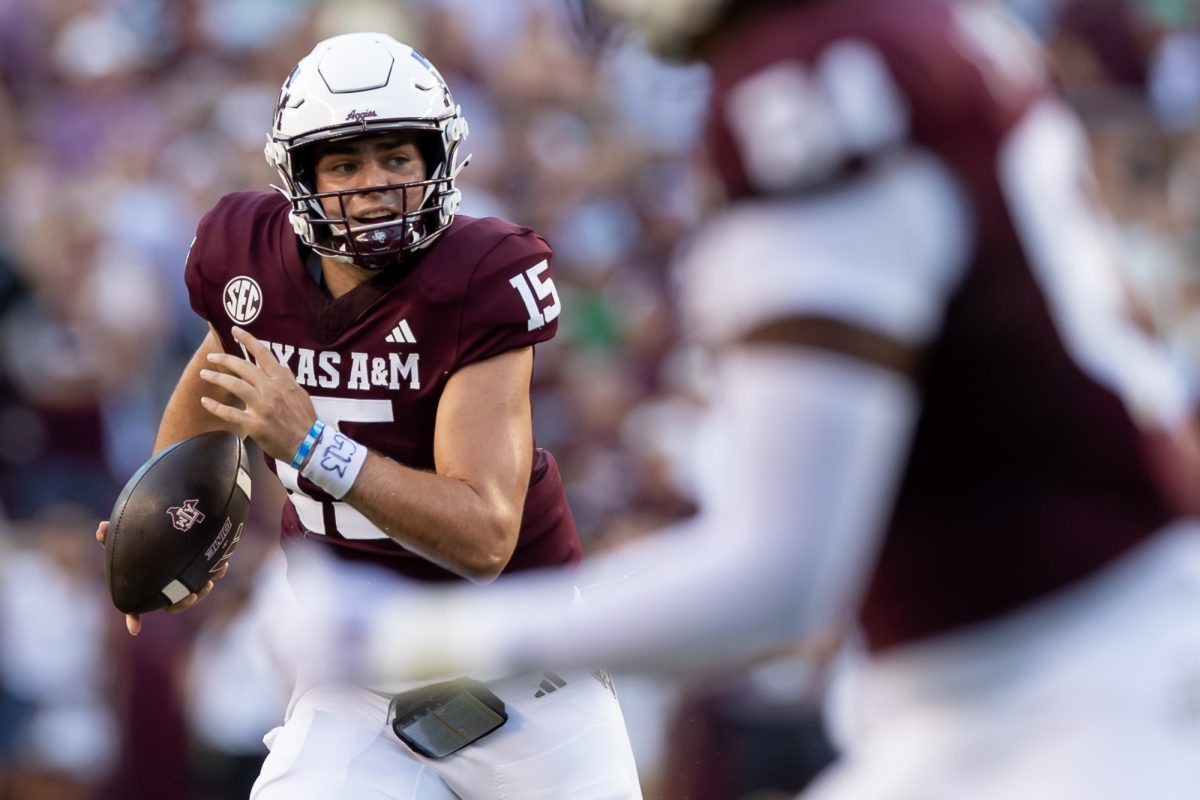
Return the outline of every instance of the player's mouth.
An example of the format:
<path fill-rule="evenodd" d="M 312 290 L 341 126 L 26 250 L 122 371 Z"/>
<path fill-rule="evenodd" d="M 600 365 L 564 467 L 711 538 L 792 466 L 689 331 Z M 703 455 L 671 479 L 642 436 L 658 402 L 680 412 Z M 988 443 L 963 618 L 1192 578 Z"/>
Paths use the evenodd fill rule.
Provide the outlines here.
<path fill-rule="evenodd" d="M 377 208 L 360 212 L 352 216 L 350 220 L 354 228 L 362 227 L 387 223 L 397 220 L 401 215 L 396 210 L 389 208 Z"/>

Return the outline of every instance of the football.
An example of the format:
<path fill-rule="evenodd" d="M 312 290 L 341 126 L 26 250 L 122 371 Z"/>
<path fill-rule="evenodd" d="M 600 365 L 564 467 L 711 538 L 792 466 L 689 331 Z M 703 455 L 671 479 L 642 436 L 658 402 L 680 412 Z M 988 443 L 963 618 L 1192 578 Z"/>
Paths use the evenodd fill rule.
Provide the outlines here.
<path fill-rule="evenodd" d="M 251 487 L 246 450 L 236 434 L 216 430 L 186 439 L 161 451 L 139 468 L 122 490 L 113 509 L 104 543 L 107 582 L 112 602 L 121 612 L 139 614 L 166 607 L 201 588 L 232 552 L 241 535 L 249 510 Z"/>

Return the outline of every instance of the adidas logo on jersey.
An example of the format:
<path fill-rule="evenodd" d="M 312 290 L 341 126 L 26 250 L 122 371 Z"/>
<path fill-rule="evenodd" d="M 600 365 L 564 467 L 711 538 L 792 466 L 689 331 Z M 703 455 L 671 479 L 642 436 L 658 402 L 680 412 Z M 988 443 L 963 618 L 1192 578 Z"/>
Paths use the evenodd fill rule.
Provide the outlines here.
<path fill-rule="evenodd" d="M 539 688 L 534 695 L 535 699 L 539 699 L 548 695 L 567 685 L 567 681 L 560 676 L 553 672 L 548 671 L 543 673 L 543 680 L 539 683 Z"/>
<path fill-rule="evenodd" d="M 386 342 L 395 343 L 416 344 L 416 340 L 406 319 L 402 319 L 393 329 L 386 338 Z"/>

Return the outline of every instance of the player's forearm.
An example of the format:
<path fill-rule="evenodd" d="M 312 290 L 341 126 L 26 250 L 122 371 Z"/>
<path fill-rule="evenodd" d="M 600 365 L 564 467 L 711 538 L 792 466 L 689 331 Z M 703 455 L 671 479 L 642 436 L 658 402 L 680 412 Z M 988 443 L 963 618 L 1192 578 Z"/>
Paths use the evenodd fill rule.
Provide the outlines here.
<path fill-rule="evenodd" d="M 601 665 L 612 669 L 677 675 L 721 671 L 827 634 L 835 626 L 826 620 L 810 623 L 802 610 L 810 589 L 785 555 L 760 545 L 778 535 L 795 534 L 790 528 L 759 532 L 739 543 L 728 526 L 707 517 L 589 560 L 578 573 L 550 571 L 501 579 L 481 593 L 460 589 L 415 593 L 405 590 L 372 606 L 365 667 L 372 680 L 415 680 L 456 673 L 505 674 L 543 668 L 574 668 Z"/>
<path fill-rule="evenodd" d="M 153 451 L 157 452 L 179 441 L 208 431 L 221 429 L 234 430 L 233 426 L 215 417 L 202 407 L 200 399 L 203 395 L 214 396 L 228 403 L 228 394 L 200 379 L 199 373 L 202 368 L 208 367 L 207 353 L 220 351 L 220 344 L 211 330 L 184 369 L 163 413 L 156 436 Z"/>
<path fill-rule="evenodd" d="M 473 582 L 486 583 L 499 575 L 512 555 L 519 531 L 522 509 L 495 492 L 452 477 L 416 470 L 371 452 L 349 493 L 342 499 L 364 514 L 376 527 L 408 549 Z"/>

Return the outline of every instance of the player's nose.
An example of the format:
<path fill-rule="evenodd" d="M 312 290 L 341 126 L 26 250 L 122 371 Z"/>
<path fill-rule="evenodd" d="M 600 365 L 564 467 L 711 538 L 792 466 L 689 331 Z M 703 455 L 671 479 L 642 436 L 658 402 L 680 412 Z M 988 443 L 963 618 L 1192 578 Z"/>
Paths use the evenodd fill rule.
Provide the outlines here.
<path fill-rule="evenodd" d="M 384 186 L 395 183 L 395 178 L 382 162 L 376 159 L 367 159 L 358 173 L 359 183 L 359 188 L 366 189 Z"/>

